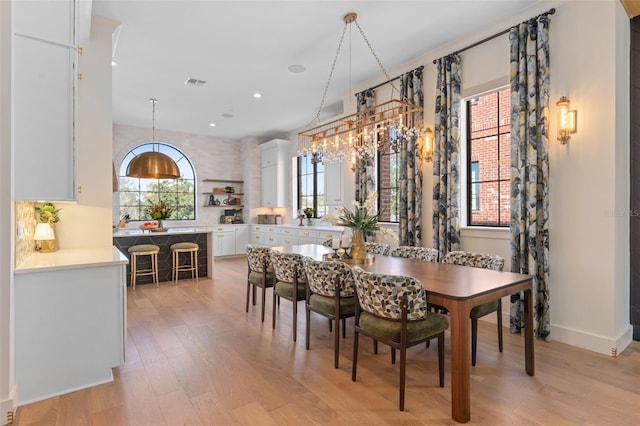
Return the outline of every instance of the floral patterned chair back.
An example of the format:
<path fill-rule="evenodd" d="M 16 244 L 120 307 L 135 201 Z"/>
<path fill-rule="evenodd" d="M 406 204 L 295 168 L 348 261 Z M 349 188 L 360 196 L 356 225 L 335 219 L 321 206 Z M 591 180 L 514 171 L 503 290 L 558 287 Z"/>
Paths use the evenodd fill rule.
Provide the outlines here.
<path fill-rule="evenodd" d="M 408 246 L 400 246 L 395 249 L 391 251 L 391 256 L 398 257 L 414 259 L 430 262 L 437 262 L 438 256 L 438 250 L 433 248 L 418 247 Z"/>
<path fill-rule="evenodd" d="M 456 251 L 452 251 L 445 255 L 442 261 L 444 263 L 488 269 L 499 271 L 502 271 L 504 267 L 504 259 L 500 256 L 474 252 Z"/>
<path fill-rule="evenodd" d="M 427 298 L 425 289 L 419 281 L 411 277 L 398 275 L 390 275 L 369 273 L 358 267 L 353 267 L 352 270 L 359 304 L 362 310 L 376 316 L 396 320 L 401 320 L 401 311 L 400 302 L 402 297 L 407 297 L 408 303 L 407 320 L 423 320 L 427 314 Z"/>
<path fill-rule="evenodd" d="M 332 247 L 332 244 L 333 240 L 331 239 L 327 239 L 329 240 L 325 240 L 322 244 L 323 246 L 328 247 Z"/>
<path fill-rule="evenodd" d="M 270 248 L 266 247 L 255 246 L 248 244 L 250 245 L 246 245 L 246 250 L 249 268 L 251 271 L 256 272 L 263 273 L 263 268 L 264 262 L 266 259 L 267 271 L 272 271 L 273 269 L 270 256 L 269 254 Z"/>
<path fill-rule="evenodd" d="M 380 243 L 374 242 L 366 242 L 365 244 L 367 253 L 374 254 L 389 255 L 390 251 L 390 246 L 387 244 Z"/>
<path fill-rule="evenodd" d="M 277 281 L 281 281 L 289 283 L 294 282 L 294 276 L 297 272 L 297 279 L 298 283 L 305 282 L 306 280 L 306 276 L 302 260 L 303 256 L 298 254 L 290 253 L 283 253 L 274 250 L 270 250 L 270 256 Z"/>
<path fill-rule="evenodd" d="M 335 281 L 337 277 L 341 285 L 340 297 L 350 297 L 354 295 L 355 289 L 351 268 L 346 263 L 335 261 L 316 261 L 309 257 L 305 257 L 303 260 L 305 271 L 309 286 L 312 292 L 320 295 L 332 297 L 335 295 Z"/>

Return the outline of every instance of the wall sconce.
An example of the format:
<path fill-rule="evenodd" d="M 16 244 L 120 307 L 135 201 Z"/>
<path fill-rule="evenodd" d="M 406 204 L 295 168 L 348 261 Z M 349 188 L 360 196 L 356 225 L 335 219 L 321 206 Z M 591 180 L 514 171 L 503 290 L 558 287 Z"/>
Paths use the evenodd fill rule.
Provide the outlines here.
<path fill-rule="evenodd" d="M 570 110 L 570 100 L 563 95 L 556 104 L 558 107 L 558 134 L 557 138 L 560 143 L 564 145 L 570 140 L 570 133 L 576 133 L 577 129 L 576 123 L 577 115 L 577 110 Z"/>
<path fill-rule="evenodd" d="M 424 143 L 424 157 L 426 162 L 433 162 L 434 140 L 434 132 L 431 128 L 427 127 L 422 131 Z"/>
<path fill-rule="evenodd" d="M 41 253 L 47 253 L 56 251 L 55 245 L 54 241 L 56 240 L 54 228 L 47 222 L 42 222 L 37 224 L 34 235 L 34 239 L 36 242 L 36 251 L 39 251 Z"/>

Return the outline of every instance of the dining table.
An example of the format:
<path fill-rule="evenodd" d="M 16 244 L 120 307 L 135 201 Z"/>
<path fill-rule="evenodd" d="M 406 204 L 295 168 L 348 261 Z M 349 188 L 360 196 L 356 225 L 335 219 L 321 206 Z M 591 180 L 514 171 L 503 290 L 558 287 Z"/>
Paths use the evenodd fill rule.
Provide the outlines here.
<path fill-rule="evenodd" d="M 470 312 L 472 308 L 481 304 L 520 292 L 524 292 L 524 336 L 525 370 L 530 377 L 535 375 L 533 315 L 533 276 L 524 274 L 492 270 L 467 266 L 463 266 L 381 255 L 375 255 L 368 261 L 356 265 L 367 271 L 379 274 L 411 276 L 421 282 L 426 289 L 428 303 L 444 307 L 448 310 L 450 326 L 451 386 L 451 409 L 453 420 L 463 423 L 470 421 L 471 415 L 470 409 L 471 399 Z M 335 253 L 331 248 L 315 244 L 294 245 L 274 247 L 271 249 L 286 253 L 294 253 L 310 257 L 317 261 L 324 260 Z"/>

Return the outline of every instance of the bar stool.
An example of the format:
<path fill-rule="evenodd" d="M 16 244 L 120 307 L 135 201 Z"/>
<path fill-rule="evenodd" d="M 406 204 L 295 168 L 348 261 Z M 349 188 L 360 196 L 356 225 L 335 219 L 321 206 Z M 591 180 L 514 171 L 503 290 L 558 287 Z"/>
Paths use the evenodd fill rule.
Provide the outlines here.
<path fill-rule="evenodd" d="M 189 271 L 191 272 L 191 276 L 197 280 L 198 276 L 198 256 L 199 246 L 197 243 L 185 242 L 171 244 L 170 248 L 172 253 L 172 278 L 177 284 L 179 272 Z M 189 253 L 189 264 L 180 265 L 179 260 L 180 253 Z"/>
<path fill-rule="evenodd" d="M 151 275 L 157 288 L 158 286 L 158 266 L 157 256 L 160 250 L 160 249 L 157 245 L 149 244 L 133 245 L 128 249 L 131 259 L 131 284 L 132 290 L 135 290 L 136 282 L 136 277 L 141 276 Z M 150 268 L 146 269 L 138 269 L 137 262 L 138 256 L 144 256 L 149 254 L 150 258 Z"/>

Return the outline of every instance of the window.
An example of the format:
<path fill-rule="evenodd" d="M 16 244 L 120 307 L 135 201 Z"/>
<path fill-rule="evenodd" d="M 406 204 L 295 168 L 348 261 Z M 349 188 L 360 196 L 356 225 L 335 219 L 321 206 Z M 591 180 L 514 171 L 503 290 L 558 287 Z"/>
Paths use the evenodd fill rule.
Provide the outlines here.
<path fill-rule="evenodd" d="M 324 187 L 325 179 L 325 171 L 323 162 L 314 162 L 312 154 L 298 157 L 298 209 L 304 209 L 310 207 L 314 209 L 314 217 L 319 218 L 326 214 L 324 197 L 325 193 Z"/>
<path fill-rule="evenodd" d="M 471 166 L 471 172 L 470 176 L 471 182 L 471 206 L 472 210 L 479 210 L 479 161 L 472 161 Z"/>
<path fill-rule="evenodd" d="M 192 164 L 183 153 L 171 146 L 159 143 L 146 143 L 131 150 L 124 158 L 119 171 L 119 209 L 121 217 L 128 215 L 131 220 L 146 220 L 151 219 L 146 212 L 151 203 L 156 203 L 163 199 L 173 209 L 170 220 L 195 220 L 195 174 Z M 129 163 L 137 154 L 154 150 L 161 152 L 172 158 L 177 164 L 182 175 L 181 179 L 155 179 L 133 178 L 126 176 L 126 170 Z"/>
<path fill-rule="evenodd" d="M 400 153 L 389 149 L 389 152 L 382 153 L 378 152 L 377 161 L 378 159 L 378 207 L 380 214 L 379 221 L 384 222 L 399 223 L 399 203 L 400 177 L 398 172 L 400 164 Z"/>
<path fill-rule="evenodd" d="M 504 88 L 470 99 L 466 101 L 467 111 L 467 221 L 468 225 L 477 226 L 494 226 L 505 227 L 509 226 L 510 208 L 510 146 L 511 142 L 510 127 L 510 88 Z"/>

